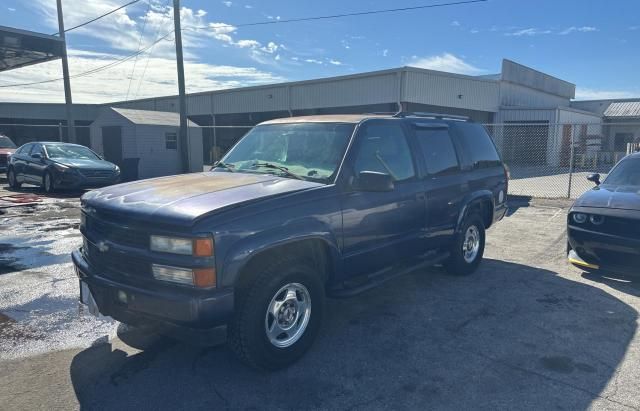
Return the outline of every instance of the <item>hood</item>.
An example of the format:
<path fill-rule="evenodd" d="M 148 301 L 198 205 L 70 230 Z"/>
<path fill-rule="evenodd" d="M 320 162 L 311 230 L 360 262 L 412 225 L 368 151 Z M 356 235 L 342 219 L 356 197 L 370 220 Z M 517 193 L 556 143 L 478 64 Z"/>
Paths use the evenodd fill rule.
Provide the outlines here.
<path fill-rule="evenodd" d="M 106 170 L 113 170 L 116 164 L 100 159 L 76 159 L 56 158 L 52 158 L 51 161 L 71 167 L 83 169 Z"/>
<path fill-rule="evenodd" d="M 10 155 L 14 153 L 16 149 L 12 148 L 0 148 L 0 154 L 6 154 Z"/>
<path fill-rule="evenodd" d="M 151 179 L 117 185 L 91 191 L 83 196 L 86 206 L 129 215 L 136 218 L 158 220 L 168 224 L 189 224 L 199 217 L 231 206 L 321 186 L 322 184 L 300 180 L 257 174 L 221 172 L 204 172 Z"/>
<path fill-rule="evenodd" d="M 640 187 L 636 186 L 616 186 L 603 184 L 588 191 L 584 194 L 576 201 L 575 206 L 586 207 L 592 207 L 631 210 L 640 211 Z"/>

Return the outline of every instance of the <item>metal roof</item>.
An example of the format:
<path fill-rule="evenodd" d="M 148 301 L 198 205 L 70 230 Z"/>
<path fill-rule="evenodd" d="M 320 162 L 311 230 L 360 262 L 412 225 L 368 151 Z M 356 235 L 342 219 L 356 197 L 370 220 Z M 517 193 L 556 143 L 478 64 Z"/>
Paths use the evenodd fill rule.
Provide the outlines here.
<path fill-rule="evenodd" d="M 604 113 L 604 116 L 609 117 L 640 117 L 640 100 L 636 101 L 616 102 L 611 103 Z"/>
<path fill-rule="evenodd" d="M 140 110 L 119 108 L 110 108 L 131 122 L 138 125 L 162 125 L 180 127 L 180 117 L 178 113 L 157 111 Z M 189 120 L 187 124 L 191 127 L 196 127 L 197 125 L 193 122 Z"/>
<path fill-rule="evenodd" d="M 60 58 L 62 54 L 64 43 L 60 37 L 2 26 L 0 26 L 0 72 L 40 63 Z"/>
<path fill-rule="evenodd" d="M 369 118 L 392 118 L 391 114 L 386 115 L 376 114 L 348 114 L 334 115 L 331 114 L 327 115 L 315 115 L 307 116 L 287 117 L 266 121 L 260 124 L 276 124 L 299 123 L 327 122 L 340 123 L 358 123 Z"/>

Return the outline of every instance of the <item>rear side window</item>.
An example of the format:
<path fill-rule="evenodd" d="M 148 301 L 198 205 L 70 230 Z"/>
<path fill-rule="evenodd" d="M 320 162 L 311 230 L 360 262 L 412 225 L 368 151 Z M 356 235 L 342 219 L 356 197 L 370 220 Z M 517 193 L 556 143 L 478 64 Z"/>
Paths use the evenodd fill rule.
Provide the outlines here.
<path fill-rule="evenodd" d="M 502 162 L 490 137 L 482 126 L 478 124 L 468 123 L 461 123 L 456 125 L 459 132 L 460 142 L 467 152 L 470 158 L 471 164 L 473 168 L 486 168 L 500 166 Z"/>
<path fill-rule="evenodd" d="M 457 156 L 448 128 L 427 128 L 415 127 L 415 133 L 425 160 L 427 170 L 429 174 L 434 176 L 450 174 L 459 170 L 459 165 Z"/>
<path fill-rule="evenodd" d="M 360 142 L 354 167 L 356 174 L 362 171 L 371 171 L 385 173 L 391 175 L 395 181 L 400 181 L 407 180 L 415 176 L 412 154 L 406 139 L 403 127 L 399 123 L 383 122 L 368 123 L 363 133 L 360 137 Z"/>

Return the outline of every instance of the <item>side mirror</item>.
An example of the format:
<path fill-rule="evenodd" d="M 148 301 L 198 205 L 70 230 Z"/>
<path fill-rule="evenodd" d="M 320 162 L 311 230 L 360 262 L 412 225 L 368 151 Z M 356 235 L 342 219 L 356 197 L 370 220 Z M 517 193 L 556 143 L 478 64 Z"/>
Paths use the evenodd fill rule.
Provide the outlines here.
<path fill-rule="evenodd" d="M 592 182 L 596 184 L 596 185 L 600 185 L 601 184 L 600 179 L 600 174 L 598 173 L 592 173 L 594 174 L 590 174 L 587 176 L 587 180 Z"/>
<path fill-rule="evenodd" d="M 35 153 L 30 156 L 34 159 L 42 159 L 42 155 L 39 153 Z"/>
<path fill-rule="evenodd" d="M 388 174 L 370 171 L 361 171 L 359 174 L 355 188 L 357 191 L 376 192 L 386 192 L 394 190 L 394 181 L 392 176 Z"/>

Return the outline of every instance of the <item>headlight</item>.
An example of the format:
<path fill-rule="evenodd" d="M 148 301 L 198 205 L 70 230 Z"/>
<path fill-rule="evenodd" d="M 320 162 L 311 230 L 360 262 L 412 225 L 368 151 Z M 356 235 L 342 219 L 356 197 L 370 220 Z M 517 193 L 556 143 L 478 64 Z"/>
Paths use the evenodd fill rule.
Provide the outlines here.
<path fill-rule="evenodd" d="M 153 277 L 158 280 L 193 286 L 204 288 L 207 287 L 212 287 L 216 285 L 216 274 L 214 268 L 204 268 L 192 269 L 177 267 L 152 264 Z"/>
<path fill-rule="evenodd" d="M 587 220 L 587 215 L 583 213 L 574 213 L 572 216 L 574 222 L 581 224 L 585 223 Z"/>
<path fill-rule="evenodd" d="M 201 257 L 208 257 L 213 256 L 213 240 L 210 238 L 187 238 L 152 235 L 150 239 L 150 247 L 152 251 L 162 252 L 185 255 L 191 255 Z"/>
<path fill-rule="evenodd" d="M 119 166 L 116 165 L 114 169 L 115 174 L 120 174 L 120 170 Z"/>
<path fill-rule="evenodd" d="M 604 223 L 604 216 L 600 215 L 590 215 L 590 222 L 594 225 L 600 225 Z"/>
<path fill-rule="evenodd" d="M 67 166 L 62 164 L 54 163 L 53 165 L 57 170 L 61 172 L 65 172 L 71 170 L 71 168 Z"/>

